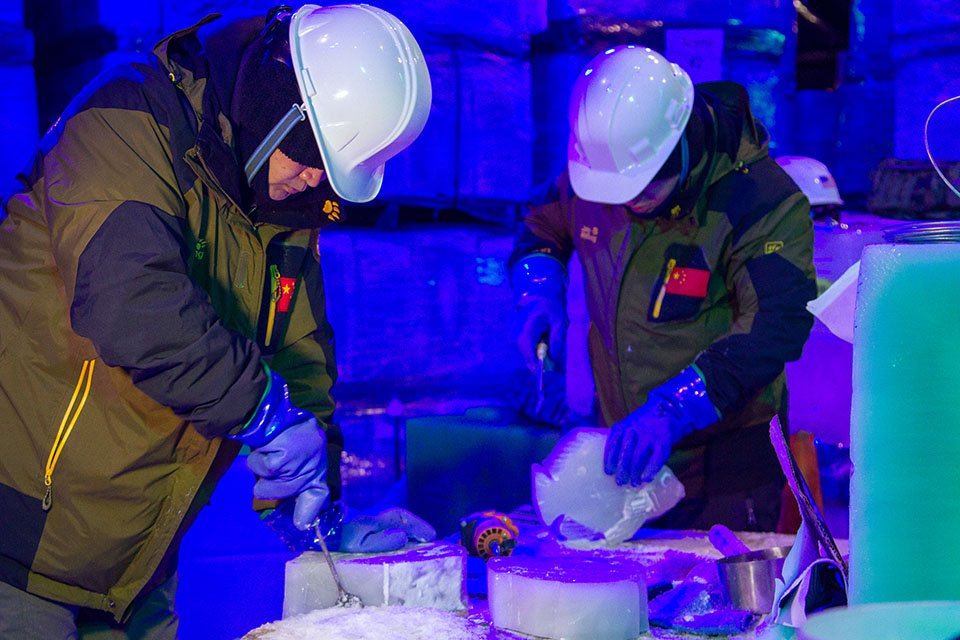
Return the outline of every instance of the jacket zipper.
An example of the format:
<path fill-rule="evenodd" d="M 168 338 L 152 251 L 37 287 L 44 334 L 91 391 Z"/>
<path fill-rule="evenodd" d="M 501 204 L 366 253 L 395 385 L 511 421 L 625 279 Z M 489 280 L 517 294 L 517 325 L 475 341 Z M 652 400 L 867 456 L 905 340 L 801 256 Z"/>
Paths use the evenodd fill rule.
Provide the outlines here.
<path fill-rule="evenodd" d="M 271 279 L 271 299 L 267 323 L 266 333 L 264 346 L 269 346 L 272 339 L 273 328 L 274 328 L 277 306 L 281 296 L 281 284 L 279 270 L 276 265 L 270 265 Z"/>
<path fill-rule="evenodd" d="M 52 506 L 52 476 L 56 465 L 63 448 L 73 429 L 86 402 L 90 388 L 95 360 L 85 360 L 75 390 L 61 422 L 58 432 L 46 463 L 44 479 L 45 491 L 42 503 L 42 508 L 46 513 Z M 83 386 L 83 392 L 78 404 L 77 401 Z M 76 404 L 76 412 L 73 411 Z"/>

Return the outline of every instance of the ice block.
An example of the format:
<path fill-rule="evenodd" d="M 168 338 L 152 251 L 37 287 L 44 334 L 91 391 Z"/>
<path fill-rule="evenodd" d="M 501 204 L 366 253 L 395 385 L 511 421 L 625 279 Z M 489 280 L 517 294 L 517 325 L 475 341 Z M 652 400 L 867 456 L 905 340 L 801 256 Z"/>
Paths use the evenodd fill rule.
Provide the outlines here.
<path fill-rule="evenodd" d="M 287 618 L 261 626 L 247 633 L 241 640 L 328 640 L 365 639 L 417 640 L 432 638 L 448 640 L 486 640 L 488 630 L 478 623 L 451 612 L 428 608 L 398 607 L 376 607 L 361 609 L 325 609 Z"/>
<path fill-rule="evenodd" d="M 532 465 L 532 489 L 534 506 L 542 522 L 549 526 L 561 515 L 595 531 L 602 533 L 607 542 L 615 544 L 631 538 L 645 521 L 658 517 L 677 504 L 684 494 L 683 485 L 665 465 L 652 481 L 639 487 L 617 486 L 614 477 L 603 472 L 603 455 L 608 429 L 576 428 L 564 435 L 542 465 Z"/>
<path fill-rule="evenodd" d="M 632 640 L 649 629 L 647 611 L 647 588 L 640 572 L 596 560 L 572 557 L 537 558 L 533 557 L 497 557 L 487 563 L 488 595 L 491 620 L 497 628 L 545 638 L 569 640 Z"/>
<path fill-rule="evenodd" d="M 429 543 L 405 548 L 398 551 L 376 554 L 332 553 L 344 590 L 360 596 L 365 606 L 395 605 L 411 607 L 430 607 L 451 611 L 467 609 L 468 603 L 466 589 L 466 551 L 462 546 L 448 543 Z M 283 610 L 284 618 L 332 606 L 337 602 L 338 590 L 322 553 L 309 551 L 287 562 L 285 569 L 285 584 Z"/>
<path fill-rule="evenodd" d="M 930 600 L 960 600 L 960 545 L 956 544 L 960 525 L 960 347 L 957 328 L 960 309 L 960 244 L 883 244 L 866 246 L 862 257 L 854 333 L 851 432 L 850 543 L 849 603 L 853 605 L 875 602 Z"/>

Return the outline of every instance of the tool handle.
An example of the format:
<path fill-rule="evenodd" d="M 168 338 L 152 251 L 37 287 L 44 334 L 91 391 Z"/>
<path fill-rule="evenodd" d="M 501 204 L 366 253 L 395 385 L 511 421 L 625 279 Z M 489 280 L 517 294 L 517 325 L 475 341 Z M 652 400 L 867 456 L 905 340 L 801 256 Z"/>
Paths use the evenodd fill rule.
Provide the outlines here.
<path fill-rule="evenodd" d="M 709 529 L 708 538 L 713 545 L 724 557 L 728 557 L 750 553 L 751 551 L 730 529 L 723 525 L 718 524 Z"/>
<path fill-rule="evenodd" d="M 537 358 L 540 363 L 543 363 L 548 353 L 548 343 L 545 338 L 541 338 L 536 347 L 536 352 Z"/>

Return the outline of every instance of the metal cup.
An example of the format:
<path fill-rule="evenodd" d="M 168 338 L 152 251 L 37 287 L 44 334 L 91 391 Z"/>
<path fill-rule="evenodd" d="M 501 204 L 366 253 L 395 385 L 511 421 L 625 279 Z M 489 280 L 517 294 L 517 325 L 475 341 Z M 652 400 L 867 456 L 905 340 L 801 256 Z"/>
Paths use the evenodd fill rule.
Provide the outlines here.
<path fill-rule="evenodd" d="M 717 561 L 720 581 L 726 590 L 731 604 L 733 608 L 758 613 L 768 613 L 772 609 L 775 590 L 775 580 L 780 577 L 785 558 L 792 547 L 776 547 L 723 558 Z"/>

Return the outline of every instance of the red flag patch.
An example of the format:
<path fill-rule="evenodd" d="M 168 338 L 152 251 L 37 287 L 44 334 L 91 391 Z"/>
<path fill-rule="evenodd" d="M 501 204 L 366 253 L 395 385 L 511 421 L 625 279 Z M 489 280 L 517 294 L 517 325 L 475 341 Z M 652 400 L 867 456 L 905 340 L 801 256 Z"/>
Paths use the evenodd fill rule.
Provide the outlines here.
<path fill-rule="evenodd" d="M 296 283 L 296 278 L 291 278 L 279 277 L 279 281 L 278 285 L 279 291 L 279 296 L 277 299 L 277 303 L 276 310 L 279 312 L 287 312 L 292 299 Z"/>
<path fill-rule="evenodd" d="M 670 273 L 668 281 L 665 284 L 665 293 L 702 298 L 707 296 L 710 271 L 686 267 L 674 267 Z"/>

